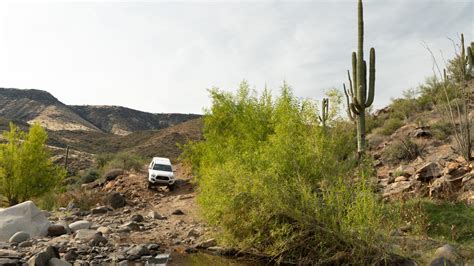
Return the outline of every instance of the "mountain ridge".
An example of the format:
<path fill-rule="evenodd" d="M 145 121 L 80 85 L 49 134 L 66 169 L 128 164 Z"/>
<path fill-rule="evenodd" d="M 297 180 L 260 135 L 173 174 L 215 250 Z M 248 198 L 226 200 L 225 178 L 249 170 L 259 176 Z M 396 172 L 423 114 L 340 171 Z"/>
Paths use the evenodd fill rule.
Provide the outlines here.
<path fill-rule="evenodd" d="M 108 133 L 112 133 L 118 135 L 127 135 L 138 131 L 162 129 L 174 125 L 193 119 L 201 117 L 201 115 L 195 114 L 163 113 L 154 114 L 126 107 L 111 105 L 66 105 L 47 91 L 34 89 L 0 88 L 0 117 L 12 121 L 18 121 L 29 124 L 38 123 L 50 131 L 94 131 Z"/>

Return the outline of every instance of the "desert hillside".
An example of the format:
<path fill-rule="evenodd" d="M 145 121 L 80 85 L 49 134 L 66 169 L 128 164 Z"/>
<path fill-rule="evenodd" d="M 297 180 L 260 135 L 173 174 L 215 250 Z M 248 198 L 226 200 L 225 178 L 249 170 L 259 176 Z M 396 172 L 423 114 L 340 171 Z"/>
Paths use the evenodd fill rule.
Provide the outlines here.
<path fill-rule="evenodd" d="M 37 122 L 49 130 L 72 130 L 95 131 L 100 131 L 98 128 L 80 116 L 48 92 L 37 90 L 24 90 L 4 88 L 0 88 L 0 116 L 10 120 L 14 120 L 30 124 Z"/>
<path fill-rule="evenodd" d="M 157 114 L 149 113 L 118 106 L 72 106 L 66 105 L 49 93 L 45 91 L 37 90 L 26 90 L 6 88 L 0 88 L 0 117 L 6 121 L 13 121 L 17 124 L 31 124 L 37 122 L 50 131 L 81 131 L 111 133 L 117 135 L 126 135 L 134 132 L 161 129 L 200 117 L 200 115 L 192 114 L 169 114 L 165 113 Z"/>
<path fill-rule="evenodd" d="M 126 135 L 134 132 L 148 130 L 153 130 L 165 128 L 174 125 L 199 117 L 199 115 L 191 114 L 164 114 L 154 114 L 140 111 L 118 106 L 94 106 L 84 105 L 82 106 L 70 106 L 71 109 L 103 131 L 119 135 Z"/>

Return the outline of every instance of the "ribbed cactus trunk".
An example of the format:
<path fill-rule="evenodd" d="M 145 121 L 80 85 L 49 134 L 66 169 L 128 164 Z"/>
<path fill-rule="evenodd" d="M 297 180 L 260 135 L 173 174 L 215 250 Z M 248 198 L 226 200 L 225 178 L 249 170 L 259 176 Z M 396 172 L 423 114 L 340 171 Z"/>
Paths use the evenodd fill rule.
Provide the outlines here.
<path fill-rule="evenodd" d="M 358 0 L 358 35 L 357 64 L 356 66 L 358 71 L 357 75 L 356 82 L 357 99 L 360 104 L 358 120 L 357 125 L 358 129 L 357 140 L 358 146 L 358 150 L 359 158 L 365 151 L 365 112 L 365 95 L 366 89 L 364 81 L 365 77 L 365 71 L 363 71 L 365 67 L 363 56 L 364 32 L 363 11 L 363 7 L 362 0 Z"/>
<path fill-rule="evenodd" d="M 357 125 L 357 142 L 359 158 L 363 157 L 366 147 L 366 108 L 371 106 L 374 100 L 375 84 L 375 51 L 372 47 L 370 51 L 369 70 L 369 83 L 367 87 L 367 65 L 364 59 L 364 32 L 363 9 L 362 0 L 358 0 L 358 9 L 357 13 L 358 17 L 358 37 L 357 52 L 353 52 L 352 57 L 352 71 L 353 81 L 351 80 L 351 76 L 348 70 L 349 90 L 347 90 L 344 83 L 344 91 L 346 96 L 348 108 L 348 114 L 351 119 L 356 121 Z"/>
<path fill-rule="evenodd" d="M 324 98 L 322 101 L 321 114 L 319 117 L 319 119 L 324 129 L 325 127 L 326 129 L 328 119 L 329 117 L 329 100 L 328 98 Z"/>

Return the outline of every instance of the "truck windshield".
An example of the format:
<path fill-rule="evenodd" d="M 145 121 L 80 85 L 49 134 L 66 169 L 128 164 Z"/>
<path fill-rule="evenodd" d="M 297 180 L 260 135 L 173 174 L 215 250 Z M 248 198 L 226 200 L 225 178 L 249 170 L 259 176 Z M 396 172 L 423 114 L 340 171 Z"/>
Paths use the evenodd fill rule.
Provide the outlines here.
<path fill-rule="evenodd" d="M 171 165 L 157 164 L 155 164 L 153 168 L 153 170 L 164 171 L 168 172 L 172 172 L 172 168 Z"/>

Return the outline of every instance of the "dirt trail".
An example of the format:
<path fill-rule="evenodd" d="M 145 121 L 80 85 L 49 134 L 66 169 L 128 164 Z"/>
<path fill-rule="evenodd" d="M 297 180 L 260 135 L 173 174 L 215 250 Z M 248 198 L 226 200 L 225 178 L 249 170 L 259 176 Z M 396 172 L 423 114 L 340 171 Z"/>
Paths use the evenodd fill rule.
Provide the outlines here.
<path fill-rule="evenodd" d="M 167 219 L 156 219 L 151 222 L 150 229 L 146 231 L 132 232 L 128 235 L 121 238 L 120 242 L 124 242 L 137 244 L 144 243 L 157 243 L 165 247 L 183 250 L 201 240 L 208 231 L 204 224 L 198 217 L 198 210 L 195 198 L 196 195 L 189 171 L 180 165 L 176 165 L 176 189 L 172 191 L 165 187 L 158 187 L 151 189 L 147 189 L 147 173 L 145 170 L 138 172 L 133 172 L 119 177 L 115 180 L 105 184 L 102 190 L 108 192 L 116 191 L 124 195 L 132 208 L 129 215 L 140 214 L 145 217 L 149 217 L 150 212 L 155 212 Z M 182 214 L 172 214 L 181 210 Z"/>

